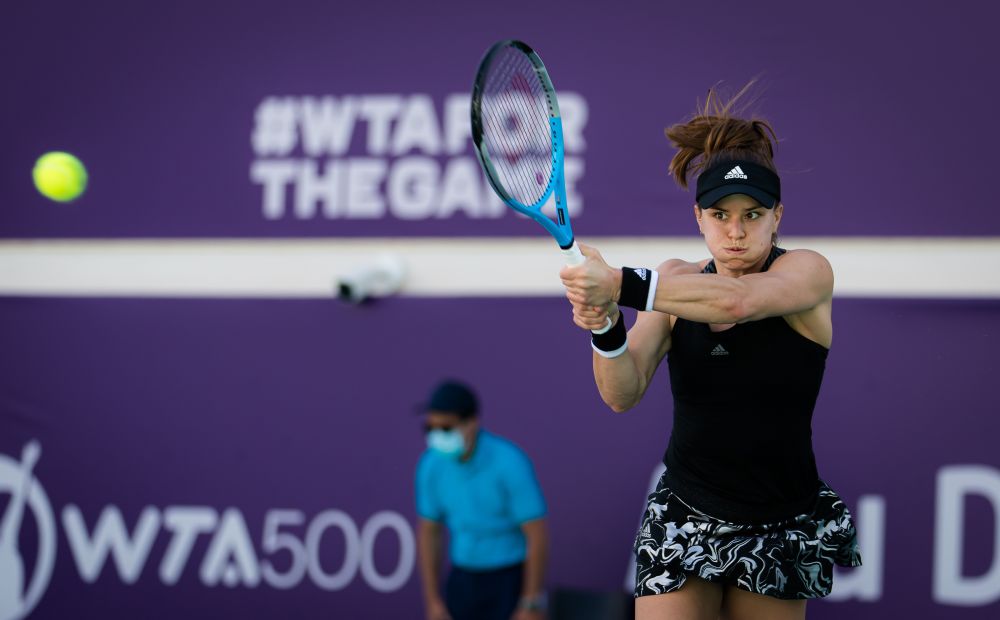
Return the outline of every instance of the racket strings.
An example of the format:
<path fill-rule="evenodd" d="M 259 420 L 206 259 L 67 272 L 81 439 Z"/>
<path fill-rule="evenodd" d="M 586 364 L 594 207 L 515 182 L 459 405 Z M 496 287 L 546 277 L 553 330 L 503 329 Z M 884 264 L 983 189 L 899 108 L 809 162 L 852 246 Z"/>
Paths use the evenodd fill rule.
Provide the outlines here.
<path fill-rule="evenodd" d="M 516 134 L 511 141 L 500 145 L 494 144 L 496 153 L 492 158 L 496 167 L 503 178 L 504 186 L 512 190 L 511 194 L 524 204 L 531 205 L 540 198 L 548 181 L 546 174 L 539 178 L 540 168 L 533 160 L 532 149 L 527 138 Z M 520 112 L 512 101 L 499 100 L 498 105 L 502 110 L 503 117 L 518 118 Z M 491 123 L 498 133 L 509 133 L 509 128 L 501 126 L 506 122 L 504 118 L 500 118 Z"/>
<path fill-rule="evenodd" d="M 520 201 L 528 205 L 535 203 L 544 194 L 542 190 L 549 180 L 540 183 L 537 166 L 532 170 L 526 170 L 525 155 L 530 155 L 532 150 L 531 136 L 537 137 L 540 128 L 538 122 L 541 117 L 536 106 L 519 105 L 512 92 L 516 92 L 514 79 L 519 76 L 530 94 L 534 95 L 535 90 L 523 74 L 529 70 L 534 77 L 534 67 L 522 54 L 508 51 L 504 59 L 512 62 L 500 62 L 494 79 L 490 80 L 487 89 L 491 96 L 490 100 L 499 111 L 497 115 L 488 113 L 494 131 L 491 140 L 497 148 L 497 162 L 504 175 L 505 187 L 510 185 L 511 193 Z M 522 127 L 508 127 L 507 122 L 533 124 L 532 131 L 524 131 Z M 519 100 L 525 101 L 522 95 Z"/>
<path fill-rule="evenodd" d="M 533 65 L 520 55 L 521 65 L 520 70 L 510 80 L 514 89 L 505 93 L 503 99 L 517 119 L 525 125 L 524 130 L 514 134 L 522 138 L 523 149 L 520 159 L 512 162 L 516 164 L 515 170 L 531 198 L 532 203 L 541 198 L 547 188 L 551 174 L 551 129 L 548 119 L 548 110 L 541 103 L 544 92 Z M 523 86 L 518 88 L 518 78 Z"/>
<path fill-rule="evenodd" d="M 536 201 L 529 198 L 533 195 L 532 188 L 537 192 L 537 187 L 533 188 L 529 178 L 517 173 L 519 168 L 524 168 L 517 165 L 525 154 L 529 153 L 531 147 L 527 136 L 517 127 L 508 127 L 508 122 L 519 122 L 523 106 L 518 106 L 506 90 L 492 87 L 490 99 L 491 105 L 484 115 L 493 131 L 487 134 L 488 148 L 492 146 L 494 164 L 503 174 L 505 187 L 510 186 L 511 192 L 519 201 L 530 204 Z M 505 85 L 512 80 L 512 75 L 517 66 L 507 66 L 505 72 L 498 75 L 493 85 Z"/>
<path fill-rule="evenodd" d="M 548 138 L 550 129 L 548 104 L 542 104 L 542 98 L 546 96 L 545 90 L 533 64 L 520 53 L 512 52 L 512 56 L 519 62 L 512 63 L 512 66 L 519 65 L 520 73 L 508 78 L 513 86 L 517 86 L 515 79 L 520 77 L 523 84 L 531 95 L 528 101 L 536 103 L 525 108 L 534 113 L 535 126 L 531 136 L 537 137 L 541 131 Z M 551 150 L 551 140 L 545 139 L 544 152 L 548 154 Z"/>
<path fill-rule="evenodd" d="M 511 93 L 519 90 L 511 87 L 516 85 L 514 79 L 521 76 L 521 83 L 533 93 L 534 89 L 528 79 L 523 76 L 526 71 L 533 71 L 533 66 L 520 54 L 508 50 L 505 56 L 497 65 L 497 70 L 490 82 L 488 88 L 492 99 L 502 111 L 496 121 L 501 125 L 501 129 L 509 129 L 502 126 L 506 120 L 523 121 L 521 111 L 533 111 L 530 106 L 519 106 Z M 526 135 L 520 132 L 500 131 L 495 136 L 498 142 L 501 136 L 513 136 L 513 140 L 522 138 L 521 142 L 517 145 L 524 151 L 530 150 L 530 146 Z"/>
<path fill-rule="evenodd" d="M 552 140 L 549 109 L 545 89 L 530 59 L 517 50 L 505 49 L 494 60 L 484 84 L 481 114 L 484 126 L 484 139 L 490 159 L 500 178 L 498 179 L 510 195 L 527 206 L 535 205 L 545 195 L 552 178 Z"/>

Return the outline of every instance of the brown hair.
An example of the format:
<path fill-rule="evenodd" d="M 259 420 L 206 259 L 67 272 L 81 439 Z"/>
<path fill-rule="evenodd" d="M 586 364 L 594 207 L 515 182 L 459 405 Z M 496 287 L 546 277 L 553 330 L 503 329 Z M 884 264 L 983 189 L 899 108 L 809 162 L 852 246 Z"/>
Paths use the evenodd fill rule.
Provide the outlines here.
<path fill-rule="evenodd" d="M 742 101 L 750 92 L 756 81 L 752 80 L 735 95 L 724 101 L 715 87 L 711 88 L 703 105 L 699 102 L 696 114 L 688 122 L 672 125 L 665 130 L 665 135 L 677 150 L 668 167 L 669 172 L 681 188 L 687 189 L 689 177 L 711 167 L 721 161 L 729 159 L 749 160 L 777 172 L 773 162 L 774 148 L 777 138 L 769 121 L 755 117 L 744 119 L 736 116 L 751 103 Z"/>

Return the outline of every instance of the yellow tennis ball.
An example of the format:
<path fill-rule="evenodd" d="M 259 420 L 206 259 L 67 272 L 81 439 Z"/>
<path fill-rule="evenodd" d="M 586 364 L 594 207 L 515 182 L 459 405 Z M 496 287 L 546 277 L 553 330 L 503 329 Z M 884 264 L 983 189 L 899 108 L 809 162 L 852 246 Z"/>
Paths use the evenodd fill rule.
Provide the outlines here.
<path fill-rule="evenodd" d="M 37 161 L 33 170 L 33 177 L 34 183 L 39 192 L 44 196 L 58 202 L 69 202 L 79 197 L 86 188 L 88 177 L 87 171 L 79 159 L 71 154 L 64 152 L 50 152 L 41 156 Z"/>

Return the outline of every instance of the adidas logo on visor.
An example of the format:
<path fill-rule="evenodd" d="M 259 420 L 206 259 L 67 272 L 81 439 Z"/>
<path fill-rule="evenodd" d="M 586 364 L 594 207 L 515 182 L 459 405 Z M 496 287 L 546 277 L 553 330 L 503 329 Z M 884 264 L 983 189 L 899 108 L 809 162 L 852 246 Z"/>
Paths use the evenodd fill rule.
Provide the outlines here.
<path fill-rule="evenodd" d="M 724 180 L 735 179 L 741 179 L 745 180 L 749 177 L 744 173 L 739 165 L 737 165 L 725 175 Z"/>

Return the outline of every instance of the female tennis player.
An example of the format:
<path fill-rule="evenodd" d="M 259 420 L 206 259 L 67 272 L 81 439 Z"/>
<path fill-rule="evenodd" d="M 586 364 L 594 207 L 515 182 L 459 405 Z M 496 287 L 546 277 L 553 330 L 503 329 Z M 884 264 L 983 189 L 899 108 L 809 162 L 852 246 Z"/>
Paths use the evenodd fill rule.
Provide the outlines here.
<path fill-rule="evenodd" d="M 668 168 L 682 189 L 697 174 L 694 217 L 712 258 L 696 264 L 670 259 L 653 269 L 609 267 L 596 249 L 581 246 L 587 262 L 560 272 L 579 327 L 599 329 L 609 317 L 615 326 L 605 334 L 593 336 L 595 381 L 605 402 L 619 413 L 640 402 L 661 360 L 667 356 L 674 403 L 673 429 L 664 459 L 667 469 L 649 500 L 637 540 L 636 617 L 641 620 L 804 619 L 806 599 L 826 596 L 831 590 L 833 565 L 857 566 L 861 563 L 853 520 L 843 501 L 819 478 L 811 445 L 811 419 L 832 337 L 831 306 L 833 274 L 827 259 L 814 251 L 779 249 L 777 235 L 783 212 L 779 179 L 773 160 L 774 132 L 767 120 L 738 118 L 733 109 L 751 85 L 726 102 L 713 91 L 691 121 L 669 127 L 665 133 L 677 151 Z M 619 305 L 641 310 L 632 328 L 626 333 Z"/>

